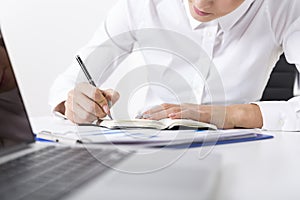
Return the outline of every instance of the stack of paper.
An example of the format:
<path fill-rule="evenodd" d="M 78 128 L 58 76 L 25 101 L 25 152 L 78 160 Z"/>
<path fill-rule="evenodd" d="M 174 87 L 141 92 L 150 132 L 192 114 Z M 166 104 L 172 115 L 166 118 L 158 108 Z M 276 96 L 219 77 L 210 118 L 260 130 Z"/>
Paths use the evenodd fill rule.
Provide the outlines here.
<path fill-rule="evenodd" d="M 194 131 L 190 130 L 172 131 L 165 131 L 150 129 L 128 130 L 116 130 L 101 129 L 97 130 L 88 130 L 75 132 L 55 133 L 47 131 L 42 131 L 37 134 L 38 138 L 46 139 L 59 142 L 66 143 L 73 143 L 75 142 L 89 144 L 112 144 L 151 145 L 168 145 L 187 144 L 191 144 L 195 142 L 200 142 L 213 144 L 219 141 L 256 137 L 255 131 L 236 130 L 224 131 Z"/>

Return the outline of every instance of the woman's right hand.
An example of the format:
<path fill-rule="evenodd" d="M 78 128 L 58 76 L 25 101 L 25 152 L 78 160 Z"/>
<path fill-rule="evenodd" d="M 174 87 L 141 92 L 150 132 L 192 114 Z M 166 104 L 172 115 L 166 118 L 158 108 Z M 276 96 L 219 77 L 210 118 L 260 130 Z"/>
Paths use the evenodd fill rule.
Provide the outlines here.
<path fill-rule="evenodd" d="M 79 124 L 80 123 L 90 123 L 100 118 L 104 117 L 108 114 L 110 114 L 110 110 L 108 102 L 110 100 L 113 106 L 119 98 L 119 93 L 111 89 L 105 90 L 101 90 L 98 88 L 93 86 L 88 83 L 84 82 L 85 83 L 80 83 L 72 90 L 68 94 L 67 100 L 56 107 L 55 111 L 61 112 L 63 114 L 70 120 L 75 123 Z"/>

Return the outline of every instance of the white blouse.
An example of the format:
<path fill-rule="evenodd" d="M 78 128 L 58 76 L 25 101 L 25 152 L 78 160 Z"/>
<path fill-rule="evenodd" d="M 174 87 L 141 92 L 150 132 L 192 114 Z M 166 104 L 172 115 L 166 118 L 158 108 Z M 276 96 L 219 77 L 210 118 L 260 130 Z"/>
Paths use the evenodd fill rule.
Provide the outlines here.
<path fill-rule="evenodd" d="M 132 95 L 131 91 L 138 91 L 141 87 L 148 88 L 141 109 L 146 109 L 154 105 L 162 103 L 193 103 L 226 105 L 233 104 L 256 103 L 260 107 L 263 117 L 263 129 L 271 130 L 300 131 L 300 97 L 295 97 L 288 101 L 259 102 L 272 70 L 278 60 L 280 55 L 284 52 L 288 62 L 295 64 L 300 71 L 300 0 L 246 0 L 236 9 L 228 15 L 206 23 L 202 23 L 192 18 L 188 9 L 188 0 L 120 0 L 110 12 L 89 43 L 78 52 L 88 67 L 99 88 L 105 82 L 112 73 L 120 67 L 120 63 L 127 57 L 138 52 L 143 56 L 143 64 L 130 69 L 127 74 L 123 75 L 116 85 L 116 89 L 126 89 L 128 93 L 122 94 L 129 102 Z M 53 108 L 59 103 L 66 100 L 67 92 L 75 86 L 76 82 L 85 80 L 81 74 L 78 65 L 75 61 L 66 71 L 57 78 L 50 92 L 50 104 Z M 146 81 L 139 77 L 146 76 Z"/>

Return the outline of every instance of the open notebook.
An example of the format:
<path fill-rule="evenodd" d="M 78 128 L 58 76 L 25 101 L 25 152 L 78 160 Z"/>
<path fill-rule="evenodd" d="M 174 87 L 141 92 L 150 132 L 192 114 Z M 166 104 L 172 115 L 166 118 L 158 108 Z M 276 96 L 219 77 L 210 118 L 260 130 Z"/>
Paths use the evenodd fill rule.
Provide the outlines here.
<path fill-rule="evenodd" d="M 109 119 L 100 120 L 94 123 L 94 125 L 96 125 L 107 128 L 112 129 L 122 129 L 143 128 L 147 128 L 164 130 L 181 129 L 212 129 L 216 130 L 217 128 L 215 125 L 197 121 L 186 119 L 175 119 L 165 118 L 167 119 L 155 120 L 138 119 L 118 120 L 107 120 Z"/>

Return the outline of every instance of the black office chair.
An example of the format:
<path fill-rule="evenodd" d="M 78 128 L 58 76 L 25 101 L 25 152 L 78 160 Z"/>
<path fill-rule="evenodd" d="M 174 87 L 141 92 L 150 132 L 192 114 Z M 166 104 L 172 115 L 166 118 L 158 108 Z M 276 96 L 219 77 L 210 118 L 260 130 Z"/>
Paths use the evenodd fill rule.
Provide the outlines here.
<path fill-rule="evenodd" d="M 272 72 L 268 83 L 265 89 L 261 100 L 263 101 L 278 100 L 287 100 L 294 96 L 294 87 L 296 79 L 296 77 L 300 75 L 299 74 L 295 66 L 296 65 L 288 64 L 285 57 L 283 53 L 280 58 Z"/>

